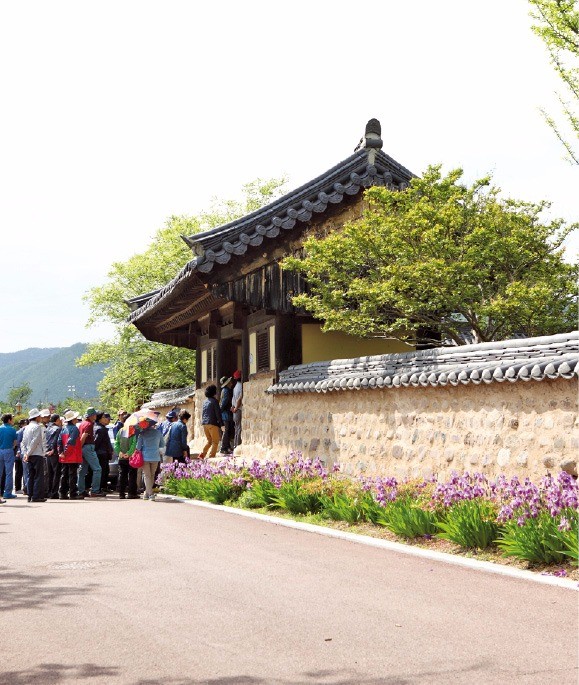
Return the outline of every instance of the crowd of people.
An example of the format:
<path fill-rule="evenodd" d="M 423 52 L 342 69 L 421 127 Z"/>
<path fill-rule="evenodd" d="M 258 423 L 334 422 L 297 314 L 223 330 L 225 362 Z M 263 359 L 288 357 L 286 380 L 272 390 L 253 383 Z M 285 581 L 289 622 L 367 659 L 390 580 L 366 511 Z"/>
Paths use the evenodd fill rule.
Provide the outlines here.
<path fill-rule="evenodd" d="M 109 465 L 114 456 L 118 457 L 119 474 L 117 488 L 120 498 L 154 500 L 156 496 L 155 482 L 161 462 L 186 461 L 191 458 L 188 440 L 187 421 L 192 417 L 187 410 L 170 409 L 162 422 L 159 414 L 151 413 L 136 431 L 132 432 L 123 429 L 130 414 L 121 409 L 112 430 L 113 441 L 109 433 L 110 414 L 88 406 L 83 416 L 71 409 L 62 416 L 34 408 L 29 411 L 28 419 L 21 419 L 15 427 L 12 413 L 3 414 L 0 429 L 0 504 L 24 494 L 30 502 L 45 502 L 49 499 L 70 499 L 101 498 L 114 491 L 109 484 Z M 242 387 L 240 371 L 235 371 L 231 377 L 220 378 L 221 394 L 213 384 L 206 387 L 201 420 L 206 443 L 198 458 L 211 458 L 218 454 L 229 455 L 241 442 Z M 130 464 L 131 458 L 138 449 L 143 458 L 139 469 Z"/>

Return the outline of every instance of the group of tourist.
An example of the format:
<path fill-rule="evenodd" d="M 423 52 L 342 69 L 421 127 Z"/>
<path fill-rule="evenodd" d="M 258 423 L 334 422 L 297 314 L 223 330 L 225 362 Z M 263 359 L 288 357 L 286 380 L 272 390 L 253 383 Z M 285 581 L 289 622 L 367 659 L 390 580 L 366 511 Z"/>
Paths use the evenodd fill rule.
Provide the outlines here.
<path fill-rule="evenodd" d="M 221 393 L 218 401 L 216 397 L 218 392 L 216 385 L 209 385 L 205 390 L 205 400 L 202 407 L 202 425 L 207 439 L 199 458 L 214 457 L 219 449 L 221 454 L 228 455 L 232 454 L 234 449 L 241 444 L 243 386 L 241 380 L 241 372 L 237 370 L 229 377 L 225 376 L 220 379 Z"/>
<path fill-rule="evenodd" d="M 170 409 L 161 423 L 159 415 L 151 412 L 132 435 L 122 430 L 129 413 L 119 409 L 117 420 L 112 429 L 114 445 L 109 434 L 110 414 L 89 406 L 82 417 L 78 411 L 68 410 L 62 416 L 34 408 L 30 410 L 28 419 L 21 419 L 16 428 L 12 414 L 4 413 L 0 427 L 0 504 L 23 493 L 31 502 L 44 502 L 48 499 L 68 499 L 101 498 L 113 491 L 109 486 L 109 464 L 114 455 L 118 456 L 119 475 L 118 490 L 120 499 L 138 499 L 142 489 L 144 499 L 155 500 L 155 481 L 160 469 L 160 462 L 185 461 L 191 457 L 188 441 L 187 421 L 192 417 L 187 410 Z M 207 442 L 199 458 L 214 457 L 218 451 L 228 456 L 241 442 L 242 385 L 240 371 L 235 371 L 231 377 L 221 377 L 221 393 L 217 401 L 217 386 L 211 385 L 206 388 L 202 412 L 202 424 Z M 139 469 L 131 465 L 130 459 L 137 449 L 142 454 L 143 464 Z"/>

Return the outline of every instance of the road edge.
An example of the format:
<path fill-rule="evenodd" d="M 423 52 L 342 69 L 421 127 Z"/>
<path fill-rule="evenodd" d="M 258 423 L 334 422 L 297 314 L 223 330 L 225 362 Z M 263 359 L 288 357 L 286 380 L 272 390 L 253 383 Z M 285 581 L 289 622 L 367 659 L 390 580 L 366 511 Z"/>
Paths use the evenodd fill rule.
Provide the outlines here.
<path fill-rule="evenodd" d="M 579 583 L 573 580 L 549 575 L 544 575 L 531 571 L 427 549 L 349 532 L 334 529 L 298 521 L 271 516 L 244 509 L 213 504 L 208 502 L 163 494 L 158 496 L 158 500 L 166 499 L 204 508 L 217 510 L 315 534 L 336 538 L 355 543 L 415 556 L 430 560 L 495 574 L 576 591 L 579 591 Z"/>

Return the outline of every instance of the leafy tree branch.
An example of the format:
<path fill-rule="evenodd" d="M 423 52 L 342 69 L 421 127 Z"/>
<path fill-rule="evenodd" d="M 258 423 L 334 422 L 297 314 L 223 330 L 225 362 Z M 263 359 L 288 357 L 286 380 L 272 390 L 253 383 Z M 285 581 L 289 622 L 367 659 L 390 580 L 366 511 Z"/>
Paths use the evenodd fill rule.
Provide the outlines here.
<path fill-rule="evenodd" d="M 310 237 L 304 244 L 304 255 L 285 258 L 283 267 L 303 273 L 308 280 L 309 292 L 296 297 L 293 302 L 324 322 L 324 328 L 366 337 L 393 337 L 409 342 L 445 342 L 456 345 L 514 337 L 549 334 L 573 329 L 576 324 L 576 281 L 579 269 L 563 260 L 563 241 L 579 224 L 566 225 L 560 218 L 544 224 L 540 215 L 549 205 L 545 202 L 537 204 L 502 198 L 489 177 L 479 180 L 469 187 L 461 183 L 463 172 L 457 168 L 443 177 L 440 166 L 429 167 L 422 178 L 413 179 L 408 189 L 403 192 L 382 187 L 369 188 L 365 195 L 367 207 L 362 218 L 323 238 Z"/>

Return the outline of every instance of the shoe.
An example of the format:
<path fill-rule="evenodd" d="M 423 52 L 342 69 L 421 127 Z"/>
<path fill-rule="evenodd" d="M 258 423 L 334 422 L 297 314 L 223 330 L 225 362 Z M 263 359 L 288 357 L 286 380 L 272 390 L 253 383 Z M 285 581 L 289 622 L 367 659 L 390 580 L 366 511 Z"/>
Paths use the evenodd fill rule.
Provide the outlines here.
<path fill-rule="evenodd" d="M 7 501 L 1 498 L 0 499 L 0 504 L 5 504 L 6 502 Z"/>
<path fill-rule="evenodd" d="M 119 493 L 119 499 L 124 499 L 126 498 L 126 494 L 124 493 Z"/>
<path fill-rule="evenodd" d="M 129 495 L 128 494 L 127 499 L 141 499 L 140 495 L 136 494 L 138 495 Z"/>
<path fill-rule="evenodd" d="M 82 494 L 79 494 L 75 495 L 71 495 L 70 498 L 72 500 L 81 500 L 85 499 L 85 496 Z"/>
<path fill-rule="evenodd" d="M 144 500 L 148 500 L 150 499 L 149 495 L 145 493 L 143 497 Z"/>
<path fill-rule="evenodd" d="M 103 498 L 107 496 L 106 493 L 102 492 L 98 491 L 100 492 L 91 492 L 90 494 L 90 498 Z"/>
<path fill-rule="evenodd" d="M 88 491 L 84 491 L 78 494 L 84 498 L 88 498 L 89 497 L 89 493 Z"/>
<path fill-rule="evenodd" d="M 29 496 L 27 499 L 28 502 L 31 502 L 32 501 L 32 497 Z"/>
<path fill-rule="evenodd" d="M 33 498 L 28 501 L 37 502 L 46 502 L 47 500 L 47 498 Z"/>
<path fill-rule="evenodd" d="M 69 496 L 67 495 L 58 495 L 58 499 L 61 500 L 65 500 L 69 499 Z"/>
<path fill-rule="evenodd" d="M 6 493 L 3 495 L 4 499 L 13 499 L 17 498 L 17 495 L 15 494 L 10 493 L 6 494 Z"/>
<path fill-rule="evenodd" d="M 150 501 L 155 501 L 156 499 L 156 494 L 154 494 L 156 493 L 152 494 L 149 498 Z"/>

